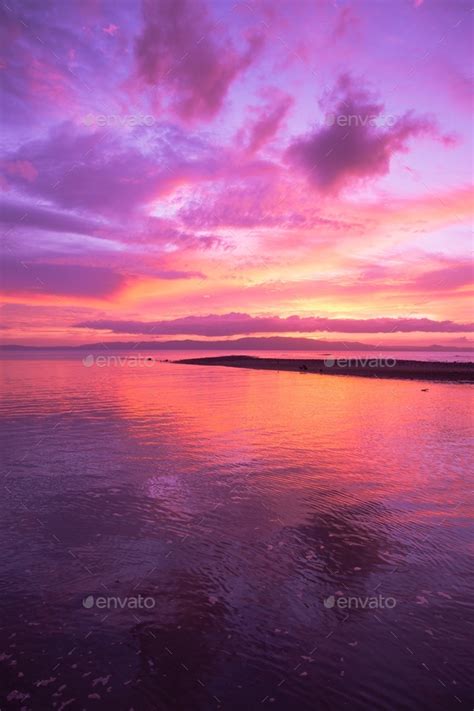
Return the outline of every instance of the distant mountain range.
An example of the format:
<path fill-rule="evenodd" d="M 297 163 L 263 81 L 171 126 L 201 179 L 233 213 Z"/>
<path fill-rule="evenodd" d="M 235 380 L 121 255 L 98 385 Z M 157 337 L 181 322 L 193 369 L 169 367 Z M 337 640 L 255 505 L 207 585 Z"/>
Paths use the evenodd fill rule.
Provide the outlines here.
<path fill-rule="evenodd" d="M 410 351 L 414 352 L 433 351 L 447 351 L 470 352 L 474 351 L 474 347 L 446 346 L 434 344 L 427 346 L 383 346 L 356 342 L 319 340 L 301 337 L 288 337 L 275 336 L 271 337 L 243 337 L 235 340 L 221 341 L 223 340 L 209 341 L 188 339 L 184 340 L 158 341 L 132 341 L 86 344 L 75 346 L 32 346 L 0 344 L 0 350 L 4 351 L 19 350 L 60 350 L 103 351 L 107 349 L 120 350 L 138 349 L 143 350 L 215 350 L 231 352 L 243 350 L 312 351 L 352 350 L 371 351 Z"/>

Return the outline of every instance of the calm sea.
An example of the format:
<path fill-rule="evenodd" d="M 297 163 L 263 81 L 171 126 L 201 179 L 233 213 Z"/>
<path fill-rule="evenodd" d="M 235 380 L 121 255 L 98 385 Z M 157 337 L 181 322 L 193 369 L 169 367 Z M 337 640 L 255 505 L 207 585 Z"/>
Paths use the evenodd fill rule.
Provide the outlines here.
<path fill-rule="evenodd" d="M 240 709 L 304 710 L 327 709 L 473 709 L 468 675 L 472 637 L 472 478 L 472 386 L 190 366 L 152 361 L 137 347 L 134 360 L 83 363 L 86 353 L 3 354 L 0 364 L 3 475 L 0 502 L 0 580 L 2 615 L 0 622 L 0 709 L 105 709 L 117 711 Z M 176 358 L 179 354 L 154 351 L 152 358 Z M 404 354 L 400 357 L 426 359 L 427 354 Z"/>

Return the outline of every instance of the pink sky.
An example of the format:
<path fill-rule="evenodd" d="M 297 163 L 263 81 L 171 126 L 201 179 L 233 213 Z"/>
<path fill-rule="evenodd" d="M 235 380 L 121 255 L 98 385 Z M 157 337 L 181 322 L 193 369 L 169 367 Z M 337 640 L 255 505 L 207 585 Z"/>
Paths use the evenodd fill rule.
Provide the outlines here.
<path fill-rule="evenodd" d="M 472 11 L 465 0 L 329 1 L 202 2 L 195 0 L 28 2 L 11 0 L 2 9 L 1 67 L 4 129 L 1 165 L 2 211 L 2 331 L 6 344 L 74 344 L 100 341 L 187 337 L 216 338 L 277 334 L 383 343 L 467 345 L 472 340 Z"/>

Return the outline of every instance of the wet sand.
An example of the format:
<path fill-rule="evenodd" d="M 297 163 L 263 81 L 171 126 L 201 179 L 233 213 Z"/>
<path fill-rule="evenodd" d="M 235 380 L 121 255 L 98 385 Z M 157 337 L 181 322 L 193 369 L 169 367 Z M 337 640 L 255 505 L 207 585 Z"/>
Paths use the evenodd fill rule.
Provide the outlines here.
<path fill-rule="evenodd" d="M 181 364 L 216 366 L 297 372 L 304 374 L 313 373 L 328 375 L 347 375 L 374 378 L 429 380 L 436 381 L 474 382 L 474 363 L 434 362 L 372 358 L 336 358 L 317 359 L 307 358 L 295 359 L 273 358 L 261 358 L 252 356 L 236 355 L 183 359 L 175 362 Z"/>

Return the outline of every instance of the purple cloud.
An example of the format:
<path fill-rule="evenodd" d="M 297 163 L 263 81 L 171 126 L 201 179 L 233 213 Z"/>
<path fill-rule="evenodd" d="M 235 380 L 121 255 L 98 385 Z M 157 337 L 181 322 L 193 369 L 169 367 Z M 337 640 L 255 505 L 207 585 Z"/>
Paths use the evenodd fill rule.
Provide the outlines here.
<path fill-rule="evenodd" d="M 248 143 L 247 148 L 250 153 L 254 153 L 274 137 L 293 102 L 293 98 L 288 95 L 281 95 L 275 91 L 271 93 L 271 99 L 260 112 L 255 121 L 249 128 L 248 133 Z"/>
<path fill-rule="evenodd" d="M 221 315 L 191 316 L 174 319 L 151 322 L 103 320 L 92 320 L 76 324 L 76 327 L 111 331 L 115 333 L 173 335 L 227 336 L 256 333 L 289 333 L 293 332 L 304 333 L 318 332 L 363 333 L 428 332 L 469 332 L 473 330 L 474 324 L 458 324 L 450 320 L 438 321 L 426 318 L 384 318 L 362 319 L 337 319 L 318 317 L 307 317 L 291 316 L 284 318 L 270 316 L 256 317 L 243 313 L 230 313 Z"/>
<path fill-rule="evenodd" d="M 109 132 L 81 132 L 71 124 L 66 123 L 55 127 L 45 139 L 32 141 L 21 146 L 15 154 L 17 159 L 29 161 L 38 172 L 35 182 L 26 181 L 21 175 L 9 176 L 9 181 L 28 194 L 37 195 L 52 201 L 64 208 L 94 210 L 103 213 L 124 214 L 152 197 L 162 178 L 164 168 L 131 146 L 124 146 Z"/>
<path fill-rule="evenodd" d="M 474 281 L 474 266 L 471 260 L 457 264 L 454 264 L 427 272 L 416 278 L 414 282 L 414 286 L 426 290 L 454 290 L 467 285 L 473 285 Z"/>
<path fill-rule="evenodd" d="M 0 220 L 6 228 L 10 227 L 27 227 L 35 229 L 46 230 L 54 232 L 64 232 L 87 235 L 92 233 L 100 227 L 99 223 L 89 219 L 77 216 L 73 214 L 63 213 L 46 208 L 31 206 L 31 203 L 23 203 L 11 201 L 5 201 L 1 204 L 0 211 Z"/>
<path fill-rule="evenodd" d="M 139 76 L 148 84 L 160 89 L 164 84 L 172 98 L 171 103 L 174 110 L 182 119 L 209 118 L 218 112 L 233 81 L 253 62 L 263 43 L 261 35 L 254 35 L 249 38 L 247 48 L 240 54 L 228 41 L 216 40 L 224 34 L 222 26 L 218 30 L 209 15 L 206 7 L 197 0 L 143 0 L 144 29 L 136 42 L 135 52 Z"/>
<path fill-rule="evenodd" d="M 389 172 L 391 158 L 395 153 L 405 151 L 409 138 L 424 134 L 440 137 L 435 123 L 432 118 L 417 116 L 411 111 L 398 118 L 382 114 L 384 106 L 363 88 L 358 88 L 349 76 L 343 74 L 325 105 L 326 111 L 325 124 L 293 142 L 286 153 L 291 162 L 308 173 L 311 181 L 323 192 L 336 192 L 352 182 L 384 175 Z M 444 136 L 443 141 L 448 142 L 448 138 Z"/>
<path fill-rule="evenodd" d="M 45 198 L 66 209 L 91 211 L 111 217 L 127 215 L 140 209 L 151 200 L 181 181 L 191 182 L 216 176 L 224 167 L 225 157 L 203 141 L 193 136 L 187 136 L 176 128 L 168 125 L 158 125 L 149 130 L 148 141 L 136 142 L 132 134 L 124 136 L 110 130 L 94 131 L 81 130 L 71 123 L 66 122 L 53 128 L 47 137 L 25 143 L 16 151 L 8 156 L 8 163 L 29 162 L 37 174 L 33 182 L 19 172 L 8 175 L 8 182 L 26 194 Z"/>
<path fill-rule="evenodd" d="M 121 275 L 108 268 L 70 264 L 35 262 L 28 262 L 10 258 L 3 258 L 0 263 L 0 287 L 3 292 L 16 294 L 21 293 L 52 294 L 68 296 L 95 297 L 107 297 L 117 292 L 125 283 L 125 278 Z"/>

